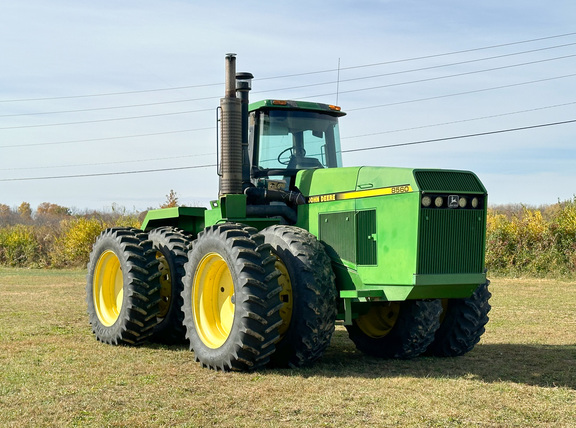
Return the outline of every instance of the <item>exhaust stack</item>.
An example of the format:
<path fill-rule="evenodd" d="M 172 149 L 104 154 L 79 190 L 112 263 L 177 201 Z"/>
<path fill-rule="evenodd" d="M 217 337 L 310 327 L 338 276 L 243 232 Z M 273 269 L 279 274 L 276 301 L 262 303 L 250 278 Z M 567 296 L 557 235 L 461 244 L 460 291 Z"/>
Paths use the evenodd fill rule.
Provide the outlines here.
<path fill-rule="evenodd" d="M 235 54 L 226 54 L 225 97 L 220 100 L 221 114 L 221 173 L 219 189 L 219 197 L 229 194 L 243 194 L 242 180 L 242 104 L 240 99 L 236 97 L 236 59 Z"/>

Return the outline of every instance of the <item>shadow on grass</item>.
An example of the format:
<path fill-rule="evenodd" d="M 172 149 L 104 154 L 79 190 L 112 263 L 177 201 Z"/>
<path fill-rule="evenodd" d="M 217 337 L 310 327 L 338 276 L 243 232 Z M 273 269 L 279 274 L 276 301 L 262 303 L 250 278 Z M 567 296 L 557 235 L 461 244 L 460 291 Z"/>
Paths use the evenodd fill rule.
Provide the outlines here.
<path fill-rule="evenodd" d="M 479 344 L 470 352 L 464 356 L 451 358 L 421 357 L 409 360 L 389 360 L 370 357 L 357 350 L 344 331 L 336 331 L 331 344 L 322 359 L 309 368 L 291 369 L 272 369 L 274 373 L 286 376 L 313 377 L 338 377 L 383 378 L 402 377 L 458 379 L 478 380 L 491 383 L 498 382 L 508 382 L 543 387 L 561 387 L 576 389 L 576 345 L 501 344 Z M 188 349 L 187 345 L 176 345 L 168 346 L 148 343 L 147 347 L 178 350 Z"/>
<path fill-rule="evenodd" d="M 348 340 L 346 332 L 336 332 L 332 345 L 319 363 L 299 374 L 306 376 L 325 376 L 329 377 L 350 376 L 377 378 L 404 376 L 435 378 L 480 380 L 486 382 L 511 382 L 543 387 L 564 387 L 576 390 L 576 345 L 503 344 L 479 344 L 470 352 L 464 356 L 451 358 L 421 357 L 410 360 L 385 360 L 367 356 L 356 350 L 353 344 Z M 297 373 L 292 371 L 292 375 Z"/>

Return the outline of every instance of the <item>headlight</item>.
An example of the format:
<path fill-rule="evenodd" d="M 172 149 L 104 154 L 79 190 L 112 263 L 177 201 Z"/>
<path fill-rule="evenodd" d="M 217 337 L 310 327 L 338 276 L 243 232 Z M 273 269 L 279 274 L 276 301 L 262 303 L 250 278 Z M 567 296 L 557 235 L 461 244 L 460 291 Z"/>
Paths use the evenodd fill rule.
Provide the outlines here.
<path fill-rule="evenodd" d="M 467 201 L 465 197 L 460 197 L 458 204 L 460 208 L 465 208 L 467 204 Z"/>
<path fill-rule="evenodd" d="M 479 201 L 477 197 L 474 197 L 472 200 L 471 204 L 473 208 L 477 208 L 479 203 Z"/>
<path fill-rule="evenodd" d="M 442 206 L 444 201 L 442 197 L 438 196 L 439 197 L 436 197 L 434 202 L 436 207 L 438 207 L 438 208 Z"/>
<path fill-rule="evenodd" d="M 424 196 L 421 201 L 423 206 L 425 207 L 429 207 L 431 205 L 432 201 L 432 199 L 428 196 Z"/>

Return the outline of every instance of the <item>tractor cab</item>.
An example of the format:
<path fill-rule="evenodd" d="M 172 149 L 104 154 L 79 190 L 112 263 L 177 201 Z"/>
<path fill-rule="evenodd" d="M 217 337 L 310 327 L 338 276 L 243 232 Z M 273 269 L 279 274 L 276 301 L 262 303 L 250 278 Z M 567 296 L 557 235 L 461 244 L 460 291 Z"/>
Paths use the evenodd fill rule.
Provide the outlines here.
<path fill-rule="evenodd" d="M 265 100 L 249 105 L 249 153 L 252 179 L 279 176 L 289 180 L 295 176 L 297 172 L 303 169 L 334 168 L 342 166 L 338 117 L 346 115 L 336 106 L 311 102 L 276 100 Z"/>

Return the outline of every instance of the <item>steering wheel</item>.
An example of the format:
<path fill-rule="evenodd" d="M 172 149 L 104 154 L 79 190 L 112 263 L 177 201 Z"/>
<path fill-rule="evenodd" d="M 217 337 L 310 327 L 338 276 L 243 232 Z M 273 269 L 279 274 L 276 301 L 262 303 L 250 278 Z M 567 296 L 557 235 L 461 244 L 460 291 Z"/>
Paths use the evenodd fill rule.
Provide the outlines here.
<path fill-rule="evenodd" d="M 292 147 L 288 147 L 288 148 L 280 152 L 277 158 L 278 163 L 282 164 L 283 165 L 288 165 L 293 155 L 292 151 L 293 149 Z M 286 160 L 282 160 L 281 158 L 286 152 L 290 152 L 290 157 Z"/>

